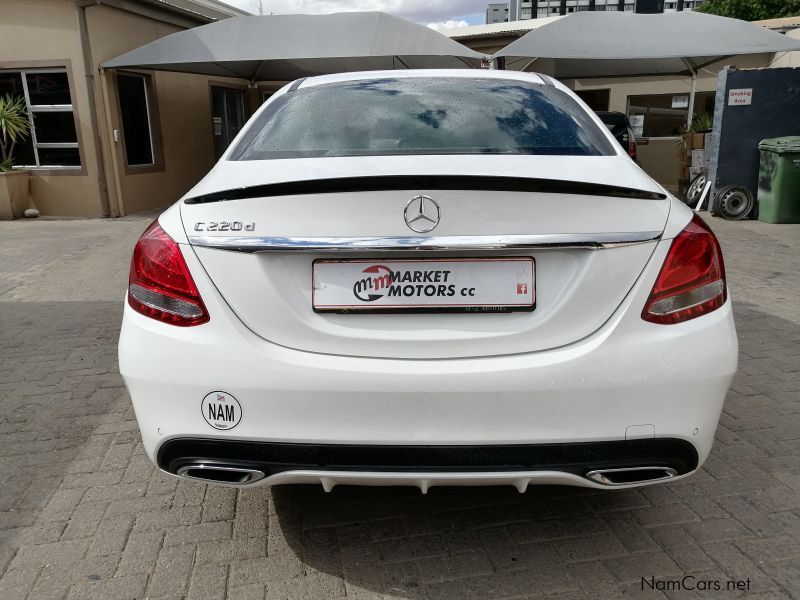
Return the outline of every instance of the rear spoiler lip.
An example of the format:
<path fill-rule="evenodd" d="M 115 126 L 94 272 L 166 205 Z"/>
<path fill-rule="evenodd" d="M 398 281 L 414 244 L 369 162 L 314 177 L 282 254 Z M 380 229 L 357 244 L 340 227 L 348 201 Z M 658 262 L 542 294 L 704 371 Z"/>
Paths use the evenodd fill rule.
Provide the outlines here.
<path fill-rule="evenodd" d="M 198 204 L 254 198 L 317 194 L 357 192 L 373 192 L 391 190 L 468 190 L 547 193 L 600 196 L 652 200 L 667 200 L 667 195 L 661 192 L 597 183 L 566 180 L 497 176 L 467 175 L 381 175 L 377 176 L 347 177 L 303 180 L 248 186 L 197 195 L 183 200 L 185 204 Z"/>

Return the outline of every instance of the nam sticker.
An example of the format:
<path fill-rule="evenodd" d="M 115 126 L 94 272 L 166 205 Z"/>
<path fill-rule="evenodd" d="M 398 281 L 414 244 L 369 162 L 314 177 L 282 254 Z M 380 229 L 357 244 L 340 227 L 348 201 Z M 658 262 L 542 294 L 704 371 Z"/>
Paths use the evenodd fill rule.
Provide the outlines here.
<path fill-rule="evenodd" d="M 241 420 L 242 414 L 241 406 L 235 397 L 227 392 L 218 391 L 214 391 L 207 394 L 203 399 L 201 405 L 201 410 L 204 418 L 209 425 L 218 430 L 228 430 L 237 426 Z"/>

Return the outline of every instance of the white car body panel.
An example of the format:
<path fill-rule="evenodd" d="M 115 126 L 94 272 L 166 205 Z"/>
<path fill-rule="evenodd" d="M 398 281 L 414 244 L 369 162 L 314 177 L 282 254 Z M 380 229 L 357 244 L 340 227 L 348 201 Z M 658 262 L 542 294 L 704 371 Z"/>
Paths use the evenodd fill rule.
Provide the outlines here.
<path fill-rule="evenodd" d="M 737 365 L 737 344 L 730 299 L 720 308 L 699 318 L 669 326 L 646 323 L 640 316 L 673 239 L 692 219 L 692 212 L 673 197 L 661 200 L 508 192 L 414 190 L 297 195 L 289 198 L 256 198 L 201 204 L 178 203 L 163 214 L 158 223 L 178 243 L 211 318 L 207 324 L 183 328 L 161 323 L 125 307 L 119 350 L 120 369 L 131 395 L 147 453 L 155 462 L 167 442 L 186 439 L 298 444 L 354 444 L 368 446 L 566 444 L 648 438 L 683 440 L 695 448 L 698 469 L 711 449 L 722 404 Z M 413 235 L 403 220 L 402 208 L 412 192 L 436 196 L 443 218 L 431 236 L 586 234 L 658 232 L 657 240 L 601 249 L 559 248 L 465 253 L 412 251 L 400 257 L 533 256 L 536 261 L 536 310 L 529 312 L 502 314 L 317 314 L 311 308 L 311 264 L 315 258 L 338 258 L 336 253 L 291 252 L 243 253 L 189 244 L 196 237 L 225 240 L 231 232 L 194 231 L 195 224 L 221 220 L 255 223 L 248 235 L 259 237 L 392 237 Z M 468 175 L 544 177 L 666 193 L 617 148 L 618 156 L 586 157 L 532 156 L 414 156 L 221 161 L 185 198 L 251 185 L 377 175 Z M 486 471 L 408 470 L 400 472 L 298 468 L 271 475 L 252 484 L 321 483 L 327 490 L 338 484 L 414 485 L 425 491 L 432 485 L 512 485 L 523 491 L 528 484 L 545 483 L 605 487 L 578 474 L 555 470 Z M 201 400 L 215 389 L 232 395 L 241 406 L 240 420 L 228 431 L 214 430 L 201 413 Z M 385 75 L 372 73 L 317 77 L 300 86 Z M 536 75 L 491 72 L 492 77 L 541 81 Z M 425 71 L 424 76 L 475 76 L 465 71 Z M 398 71 L 390 75 L 408 78 L 415 72 Z"/>
<path fill-rule="evenodd" d="M 607 320 L 631 288 L 656 246 L 654 242 L 597 250 L 575 248 L 496 252 L 497 256 L 535 256 L 537 308 L 533 311 L 476 319 L 474 314 L 426 314 L 397 316 L 390 314 L 319 314 L 309 311 L 312 263 L 325 255 L 299 252 L 241 254 L 217 249 L 194 247 L 197 256 L 233 310 L 253 332 L 280 345 L 322 353 L 401 358 L 449 358 L 527 352 L 562 346 L 589 335 Z M 494 207 L 486 211 L 486 192 L 420 191 L 435 196 L 443 216 L 435 236 L 476 235 L 490 227 L 507 235 L 524 234 L 615 232 L 640 231 L 661 234 L 669 212 L 669 200 L 640 200 L 563 195 L 491 192 Z M 280 198 L 256 198 L 221 204 L 182 205 L 184 224 L 205 223 L 221 219 L 255 222 L 255 230 L 246 235 L 279 237 L 328 235 L 390 237 L 409 234 L 401 210 L 413 194 L 404 190 Z M 203 233 L 204 239 L 226 238 L 231 233 Z M 563 215 L 581 215 L 565 221 Z M 427 255 L 442 257 L 442 252 Z"/>

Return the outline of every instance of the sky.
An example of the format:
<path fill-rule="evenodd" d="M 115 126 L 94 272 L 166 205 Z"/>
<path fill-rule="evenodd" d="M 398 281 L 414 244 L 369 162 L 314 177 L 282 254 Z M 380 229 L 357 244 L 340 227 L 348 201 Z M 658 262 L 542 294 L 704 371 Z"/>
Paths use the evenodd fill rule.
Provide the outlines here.
<path fill-rule="evenodd" d="M 486 4 L 491 0 L 261 0 L 264 14 L 294 14 L 298 13 L 319 14 L 349 11 L 382 11 L 439 29 L 459 27 L 484 23 Z M 259 0 L 222 0 L 222 1 L 255 14 L 259 14 Z"/>

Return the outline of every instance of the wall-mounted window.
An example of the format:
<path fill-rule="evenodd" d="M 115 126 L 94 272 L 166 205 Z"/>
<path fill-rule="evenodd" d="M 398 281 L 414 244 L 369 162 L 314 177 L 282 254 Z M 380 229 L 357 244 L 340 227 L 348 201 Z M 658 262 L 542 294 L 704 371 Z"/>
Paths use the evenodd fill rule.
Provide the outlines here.
<path fill-rule="evenodd" d="M 130 167 L 143 167 L 154 166 L 157 161 L 157 155 L 154 135 L 153 98 L 151 80 L 148 75 L 128 73 L 117 73 L 117 89 L 123 133 L 126 165 Z"/>
<path fill-rule="evenodd" d="M 679 93 L 636 96 L 628 96 L 628 114 L 638 137 L 671 137 L 679 135 L 685 127 L 688 115 L 688 91 Z M 706 114 L 713 115 L 715 92 L 696 92 L 693 114 L 697 117 Z M 641 134 L 637 129 L 641 129 Z"/>
<path fill-rule="evenodd" d="M 68 77 L 65 69 L 24 69 L 26 70 L 0 71 L 0 96 L 8 94 L 24 97 L 32 122 L 31 132 L 28 138 L 16 145 L 14 151 L 15 165 L 30 167 L 81 167 L 77 132 Z"/>

